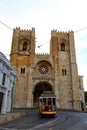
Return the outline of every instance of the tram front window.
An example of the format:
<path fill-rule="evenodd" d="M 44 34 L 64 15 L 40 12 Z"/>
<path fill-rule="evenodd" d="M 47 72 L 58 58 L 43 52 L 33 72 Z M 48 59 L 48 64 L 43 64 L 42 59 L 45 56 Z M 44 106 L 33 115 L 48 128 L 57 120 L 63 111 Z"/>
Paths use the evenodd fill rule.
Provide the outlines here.
<path fill-rule="evenodd" d="M 51 98 L 48 98 L 48 105 L 52 105 L 52 101 Z"/>
<path fill-rule="evenodd" d="M 53 99 L 53 105 L 57 104 L 56 103 L 56 99 L 54 97 Z"/>
<path fill-rule="evenodd" d="M 43 98 L 43 105 L 46 105 L 46 98 Z"/>

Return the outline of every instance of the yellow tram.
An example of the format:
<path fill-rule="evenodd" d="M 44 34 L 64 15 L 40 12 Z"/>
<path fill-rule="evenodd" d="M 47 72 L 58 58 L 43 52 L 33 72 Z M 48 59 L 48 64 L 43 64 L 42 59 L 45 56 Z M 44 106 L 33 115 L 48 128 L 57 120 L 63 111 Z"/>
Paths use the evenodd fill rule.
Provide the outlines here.
<path fill-rule="evenodd" d="M 56 115 L 56 97 L 53 91 L 44 91 L 39 98 L 39 110 L 41 115 Z"/>

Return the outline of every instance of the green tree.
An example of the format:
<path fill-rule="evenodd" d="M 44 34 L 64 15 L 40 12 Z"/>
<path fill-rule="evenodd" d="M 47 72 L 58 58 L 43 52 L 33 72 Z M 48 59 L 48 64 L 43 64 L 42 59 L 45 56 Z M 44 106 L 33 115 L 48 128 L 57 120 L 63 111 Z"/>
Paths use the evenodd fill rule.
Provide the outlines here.
<path fill-rule="evenodd" d="M 87 104 L 87 91 L 84 92 L 85 98 L 85 104 Z"/>

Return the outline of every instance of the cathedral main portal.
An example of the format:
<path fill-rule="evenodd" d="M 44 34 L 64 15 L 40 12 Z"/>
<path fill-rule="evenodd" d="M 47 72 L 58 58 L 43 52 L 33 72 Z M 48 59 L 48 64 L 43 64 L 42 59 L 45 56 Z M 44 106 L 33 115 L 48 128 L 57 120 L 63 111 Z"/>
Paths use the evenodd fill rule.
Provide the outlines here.
<path fill-rule="evenodd" d="M 41 82 L 41 81 L 37 83 L 34 88 L 33 97 L 33 101 L 34 107 L 37 107 L 39 102 L 38 100 L 40 95 L 44 92 L 42 91 L 52 91 L 52 87 L 51 84 L 45 81 Z"/>

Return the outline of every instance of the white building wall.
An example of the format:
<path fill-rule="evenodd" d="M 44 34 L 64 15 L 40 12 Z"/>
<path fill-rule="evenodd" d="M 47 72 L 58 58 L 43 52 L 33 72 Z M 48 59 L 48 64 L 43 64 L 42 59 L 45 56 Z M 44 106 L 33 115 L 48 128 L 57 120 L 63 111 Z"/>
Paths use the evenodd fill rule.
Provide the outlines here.
<path fill-rule="evenodd" d="M 15 82 L 16 74 L 12 67 L 10 63 L 6 58 L 0 51 L 0 93 L 3 93 L 3 97 L 1 102 L 2 102 L 0 105 L 0 113 L 3 114 L 7 114 L 5 113 L 11 111 L 11 109 L 12 103 L 11 105 L 12 101 L 11 103 L 12 99 L 11 100 L 12 96 L 12 87 L 14 87 Z M 3 75 L 5 73 L 6 75 L 5 80 L 3 85 L 2 83 L 3 79 Z"/>
<path fill-rule="evenodd" d="M 0 86 L 1 84 L 2 78 L 2 74 L 0 69 Z"/>

